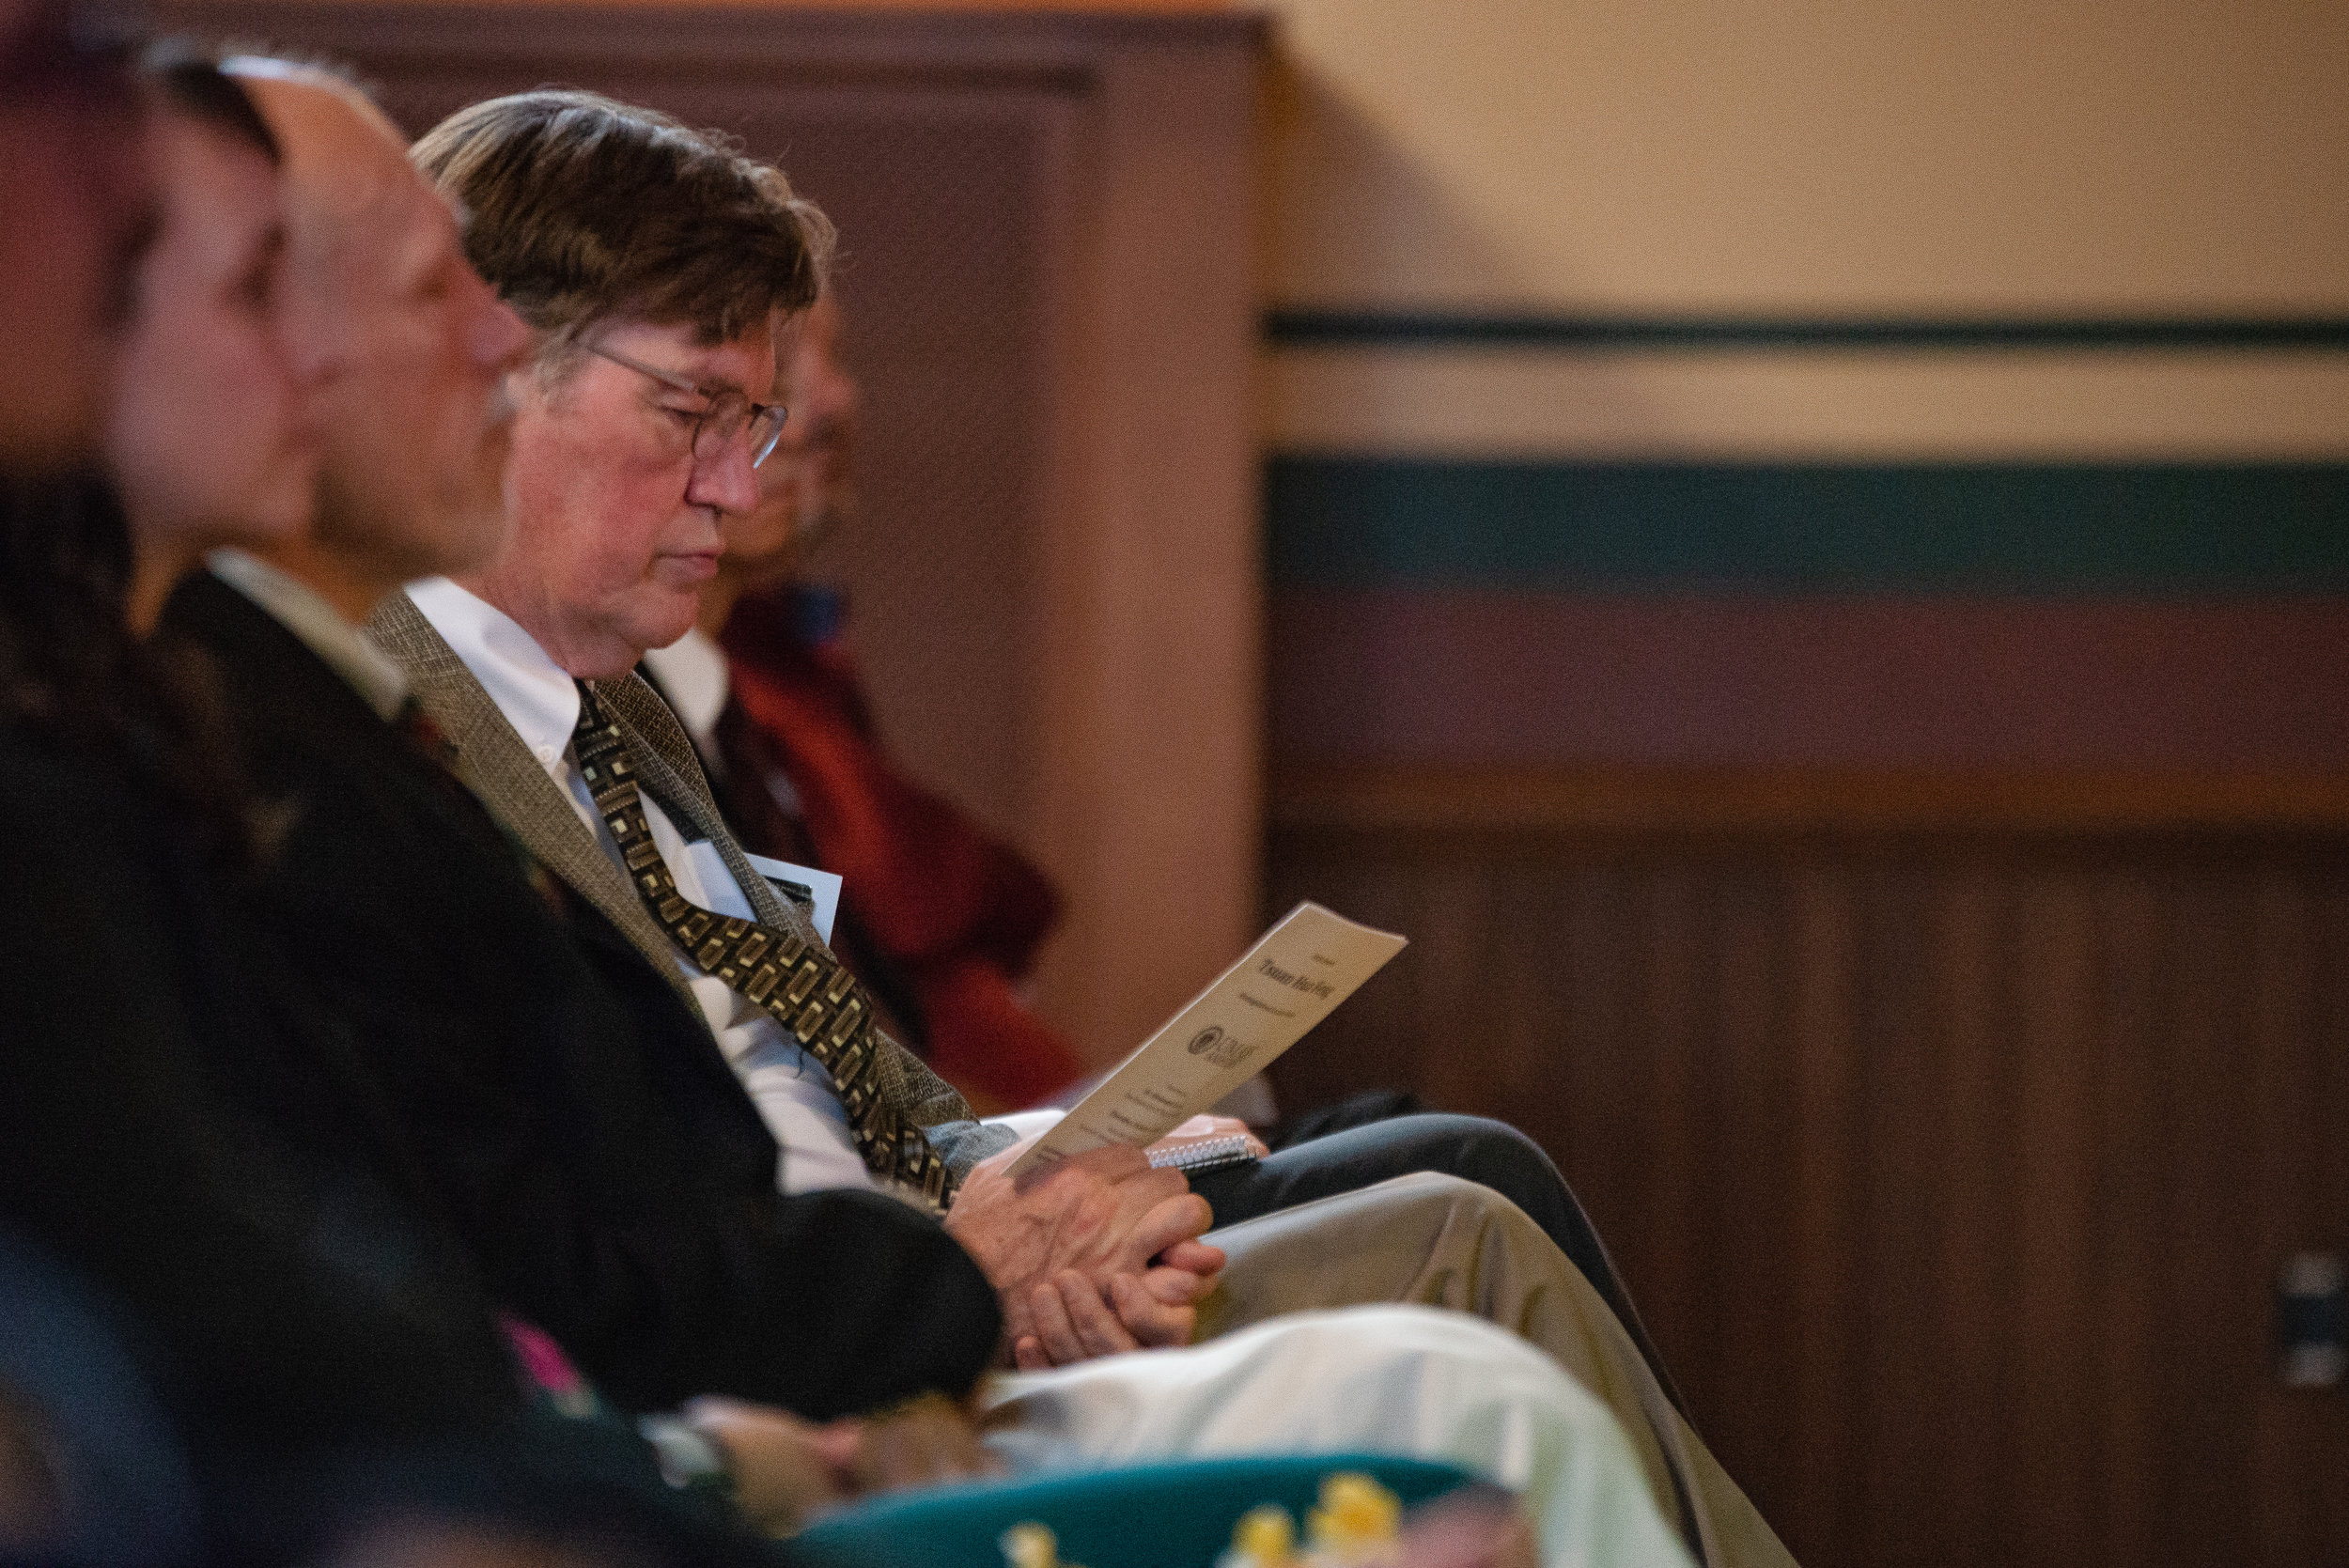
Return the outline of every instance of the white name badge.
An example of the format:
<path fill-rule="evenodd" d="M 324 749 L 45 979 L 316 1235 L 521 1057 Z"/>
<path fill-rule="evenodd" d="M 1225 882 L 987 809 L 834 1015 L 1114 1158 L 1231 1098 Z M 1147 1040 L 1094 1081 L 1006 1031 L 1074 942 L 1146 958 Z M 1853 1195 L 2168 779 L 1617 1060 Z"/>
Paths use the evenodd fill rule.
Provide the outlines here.
<path fill-rule="evenodd" d="M 754 868 L 784 896 L 807 910 L 820 939 L 830 944 L 844 878 L 835 874 L 754 855 L 745 855 Z M 705 839 L 687 846 L 700 881 L 709 893 L 708 907 L 717 913 L 737 918 L 751 918 L 751 908 L 733 880 L 715 846 Z"/>

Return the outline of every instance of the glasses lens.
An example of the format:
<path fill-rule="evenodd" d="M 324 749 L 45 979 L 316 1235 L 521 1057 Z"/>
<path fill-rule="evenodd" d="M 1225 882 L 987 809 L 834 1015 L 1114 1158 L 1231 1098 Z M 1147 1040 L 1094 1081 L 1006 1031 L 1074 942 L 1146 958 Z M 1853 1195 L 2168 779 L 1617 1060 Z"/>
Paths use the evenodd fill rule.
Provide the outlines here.
<path fill-rule="evenodd" d="M 736 393 L 719 396 L 702 416 L 694 436 L 693 450 L 697 461 L 711 462 L 720 458 L 739 438 L 744 438 L 753 468 L 762 464 L 778 443 L 786 412 L 781 406 L 765 406 L 754 411 L 752 404 Z"/>
<path fill-rule="evenodd" d="M 697 460 L 707 463 L 718 459 L 742 432 L 750 412 L 747 401 L 737 394 L 721 394 L 714 398 L 700 418 L 694 436 L 693 448 Z"/>
<path fill-rule="evenodd" d="M 754 468 L 764 463 L 778 444 L 786 419 L 786 411 L 781 405 L 771 405 L 761 410 L 750 422 L 750 444 Z"/>

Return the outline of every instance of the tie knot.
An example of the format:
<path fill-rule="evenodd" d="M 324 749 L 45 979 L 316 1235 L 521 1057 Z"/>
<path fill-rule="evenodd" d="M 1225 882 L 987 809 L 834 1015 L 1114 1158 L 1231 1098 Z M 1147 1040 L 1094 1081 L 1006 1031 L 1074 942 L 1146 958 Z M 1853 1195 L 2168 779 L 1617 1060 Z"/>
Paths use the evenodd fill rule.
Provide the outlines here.
<path fill-rule="evenodd" d="M 583 735 L 606 726 L 611 721 L 591 682 L 583 678 L 575 677 L 574 684 L 580 699 L 579 716 L 575 728 L 577 734 Z"/>

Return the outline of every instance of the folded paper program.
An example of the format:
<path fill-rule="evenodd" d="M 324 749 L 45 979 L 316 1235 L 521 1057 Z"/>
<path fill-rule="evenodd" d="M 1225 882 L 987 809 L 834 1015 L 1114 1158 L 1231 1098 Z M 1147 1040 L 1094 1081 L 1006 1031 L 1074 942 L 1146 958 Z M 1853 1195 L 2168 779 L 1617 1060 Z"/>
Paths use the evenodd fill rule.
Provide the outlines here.
<path fill-rule="evenodd" d="M 1407 939 L 1358 924 L 1311 902 L 1301 904 L 1138 1048 L 1019 1160 L 1012 1172 L 1017 1176 L 1105 1143 L 1149 1145 L 1190 1115 L 1206 1110 L 1290 1048 L 1407 944 Z"/>

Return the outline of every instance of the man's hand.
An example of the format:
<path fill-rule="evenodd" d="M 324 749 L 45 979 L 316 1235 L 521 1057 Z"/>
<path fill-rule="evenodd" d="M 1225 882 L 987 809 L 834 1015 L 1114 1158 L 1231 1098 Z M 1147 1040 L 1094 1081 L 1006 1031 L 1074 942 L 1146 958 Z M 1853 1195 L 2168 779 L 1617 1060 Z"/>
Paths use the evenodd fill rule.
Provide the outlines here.
<path fill-rule="evenodd" d="M 858 1439 L 848 1462 L 848 1472 L 858 1495 L 898 1491 L 999 1474 L 1003 1465 L 981 1446 L 977 1429 L 965 1410 L 941 1394 L 929 1394 L 884 1411 L 832 1426 L 858 1428 Z"/>
<path fill-rule="evenodd" d="M 1266 1157 L 1271 1151 L 1245 1122 L 1237 1118 L 1203 1114 L 1187 1119 L 1156 1142 L 1148 1146 L 1147 1153 L 1228 1136 L 1237 1136 L 1245 1139 L 1251 1152 L 1259 1159 Z"/>
<path fill-rule="evenodd" d="M 1107 1145 L 1061 1161 L 1017 1183 L 1005 1172 L 1034 1141 L 1030 1139 L 978 1164 L 960 1186 L 944 1227 L 979 1264 L 998 1291 L 1004 1311 L 1007 1345 L 1042 1338 L 1036 1310 L 1049 1299 L 1053 1343 L 1066 1348 L 1094 1343 L 1120 1350 L 1188 1339 L 1190 1305 L 1224 1263 L 1221 1252 L 1196 1240 L 1212 1223 L 1212 1212 L 1177 1172 L 1152 1170 L 1140 1150 Z M 1093 1305 L 1119 1325 L 1114 1333 L 1088 1312 L 1091 1333 L 1079 1330 L 1058 1282 L 1066 1274 L 1088 1282 Z M 1112 1281 L 1129 1276 L 1142 1292 L 1127 1296 L 1135 1314 L 1128 1324 Z"/>
<path fill-rule="evenodd" d="M 1127 1350 L 1187 1345 L 1196 1323 L 1195 1302 L 1212 1289 L 1222 1256 L 1218 1250 L 1189 1242 L 1202 1252 L 1214 1254 L 1216 1267 L 1199 1271 L 1160 1265 L 1139 1276 L 1116 1274 L 1104 1289 L 1072 1269 L 1032 1288 L 1030 1302 L 1034 1332 L 1013 1340 L 1013 1362 L 1023 1371 L 1035 1371 Z"/>
<path fill-rule="evenodd" d="M 737 1505 L 752 1525 L 773 1533 L 794 1529 L 817 1513 L 863 1496 L 995 1474 L 1001 1467 L 979 1445 L 975 1429 L 962 1410 L 941 1395 L 929 1395 L 874 1415 L 817 1425 L 777 1408 L 712 1396 L 694 1400 L 682 1412 L 694 1428 L 725 1450 L 735 1483 Z"/>

